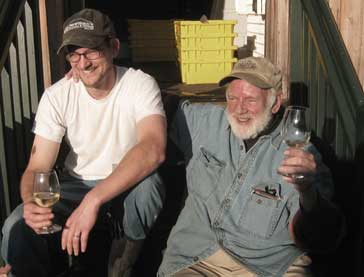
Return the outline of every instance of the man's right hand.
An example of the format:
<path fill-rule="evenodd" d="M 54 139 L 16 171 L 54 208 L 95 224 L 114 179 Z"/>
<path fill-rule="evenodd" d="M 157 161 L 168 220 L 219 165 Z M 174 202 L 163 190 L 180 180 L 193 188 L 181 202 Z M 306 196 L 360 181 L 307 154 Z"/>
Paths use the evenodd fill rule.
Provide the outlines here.
<path fill-rule="evenodd" d="M 51 209 L 49 208 L 40 207 L 33 202 L 28 202 L 24 204 L 24 209 L 23 216 L 27 225 L 30 227 L 37 233 L 43 228 L 51 225 L 52 223 L 51 219 L 52 220 L 54 216 Z"/>
<path fill-rule="evenodd" d="M 11 268 L 11 266 L 7 264 L 5 266 L 1 267 L 0 268 L 0 277 L 7 277 L 9 272 L 10 272 Z"/>
<path fill-rule="evenodd" d="M 73 78 L 73 80 L 77 83 L 79 80 L 79 75 L 76 69 L 71 68 L 65 75 L 66 79 L 68 80 L 72 78 Z"/>

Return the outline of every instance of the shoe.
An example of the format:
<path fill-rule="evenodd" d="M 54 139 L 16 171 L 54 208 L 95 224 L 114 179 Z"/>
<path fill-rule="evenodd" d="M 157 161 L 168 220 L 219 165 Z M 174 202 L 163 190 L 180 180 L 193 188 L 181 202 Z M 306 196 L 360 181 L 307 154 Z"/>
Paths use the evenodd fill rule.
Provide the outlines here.
<path fill-rule="evenodd" d="M 108 277 L 131 277 L 132 269 L 142 249 L 145 240 L 132 240 L 125 238 L 118 240 L 114 240 L 112 243 L 109 259 L 108 272 Z"/>

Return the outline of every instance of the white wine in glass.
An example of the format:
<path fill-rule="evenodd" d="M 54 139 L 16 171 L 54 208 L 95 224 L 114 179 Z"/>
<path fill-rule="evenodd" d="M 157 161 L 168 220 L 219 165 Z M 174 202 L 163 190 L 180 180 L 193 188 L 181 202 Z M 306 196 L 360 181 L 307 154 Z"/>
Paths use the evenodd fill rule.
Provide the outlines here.
<path fill-rule="evenodd" d="M 286 108 L 283 120 L 283 124 L 282 133 L 283 141 L 290 147 L 300 148 L 304 148 L 308 144 L 310 140 L 310 133 L 311 135 L 309 123 L 310 122 L 309 115 L 309 110 L 307 107 L 299 106 L 290 106 Z M 292 177 L 296 179 L 301 179 L 305 176 L 301 174 L 288 174 L 287 177 Z"/>
<path fill-rule="evenodd" d="M 47 172 L 36 172 L 34 178 L 33 198 L 36 204 L 41 207 L 51 207 L 59 201 L 60 195 L 60 185 L 57 174 L 54 170 Z M 39 233 L 42 234 L 49 234 L 60 231 L 62 229 L 61 225 L 53 224 L 50 226 L 42 228 Z"/>
<path fill-rule="evenodd" d="M 36 203 L 38 205 L 42 207 L 51 207 L 59 200 L 60 196 L 60 194 L 59 193 L 49 192 L 35 192 L 33 196 Z"/>

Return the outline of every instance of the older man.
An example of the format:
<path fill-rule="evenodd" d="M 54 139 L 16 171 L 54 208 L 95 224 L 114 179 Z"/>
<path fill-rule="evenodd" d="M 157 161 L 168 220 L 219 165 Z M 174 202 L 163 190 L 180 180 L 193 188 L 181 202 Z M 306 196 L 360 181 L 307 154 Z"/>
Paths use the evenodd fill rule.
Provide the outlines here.
<path fill-rule="evenodd" d="M 281 86 L 281 72 L 265 58 L 252 57 L 237 61 L 231 74 L 220 81 L 221 85 L 229 84 L 226 91 L 227 107 L 182 103 L 172 123 L 172 139 L 183 152 L 186 160 L 188 195 L 184 207 L 170 235 L 162 263 L 157 276 L 294 276 L 311 276 L 308 251 L 326 251 L 335 247 L 343 234 L 343 219 L 341 214 L 329 200 L 332 193 L 332 184 L 327 170 L 321 163 L 320 156 L 311 144 L 305 150 L 290 148 L 282 142 L 280 117 L 277 115 L 282 103 Z M 304 174 L 303 180 L 286 177 L 290 174 Z"/>
<path fill-rule="evenodd" d="M 60 245 L 69 255 L 77 255 L 86 251 L 90 232 L 104 207 L 115 197 L 122 194 L 124 201 L 120 203 L 120 211 L 124 207 L 123 227 L 126 238 L 123 245 L 125 259 L 117 257 L 115 273 L 121 275 L 128 271 L 135 260 L 148 231 L 153 224 L 162 206 L 164 191 L 162 184 L 155 170 L 164 159 L 166 138 L 165 125 L 165 117 L 159 89 L 155 79 L 139 70 L 115 66 L 112 60 L 117 56 L 120 45 L 112 23 L 108 17 L 100 12 L 92 9 L 85 9 L 69 17 L 64 24 L 63 42 L 59 50 L 65 50 L 67 59 L 72 69 L 80 77 L 80 82 L 64 78 L 45 91 L 39 104 L 33 130 L 35 137 L 29 162 L 21 180 L 21 195 L 23 202 L 7 219 L 3 228 L 2 254 L 16 276 L 51 276 L 52 272 L 45 238 L 39 234 L 43 227 L 49 226 L 54 216 L 65 218 Z M 33 202 L 33 178 L 35 171 L 49 171 L 55 164 L 63 137 L 71 148 L 65 163 L 65 171 L 61 176 L 61 200 L 52 209 L 38 206 Z"/>

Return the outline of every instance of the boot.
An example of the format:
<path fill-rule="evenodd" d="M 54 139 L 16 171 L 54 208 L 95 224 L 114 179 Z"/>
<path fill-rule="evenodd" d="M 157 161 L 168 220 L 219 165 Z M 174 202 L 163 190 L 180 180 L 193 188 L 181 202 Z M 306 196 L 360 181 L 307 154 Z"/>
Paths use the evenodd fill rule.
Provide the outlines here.
<path fill-rule="evenodd" d="M 120 240 L 114 243 L 115 239 L 113 242 L 110 254 L 108 276 L 111 277 L 130 277 L 131 275 L 133 266 L 137 259 L 140 253 L 143 246 L 144 240 L 134 240 L 128 239 L 124 237 Z"/>
<path fill-rule="evenodd" d="M 118 239 L 113 239 L 111 245 L 109 257 L 108 262 L 108 277 L 112 277 L 112 272 L 113 266 L 116 260 L 121 257 L 124 251 L 126 240 L 125 238 L 122 238 Z"/>

